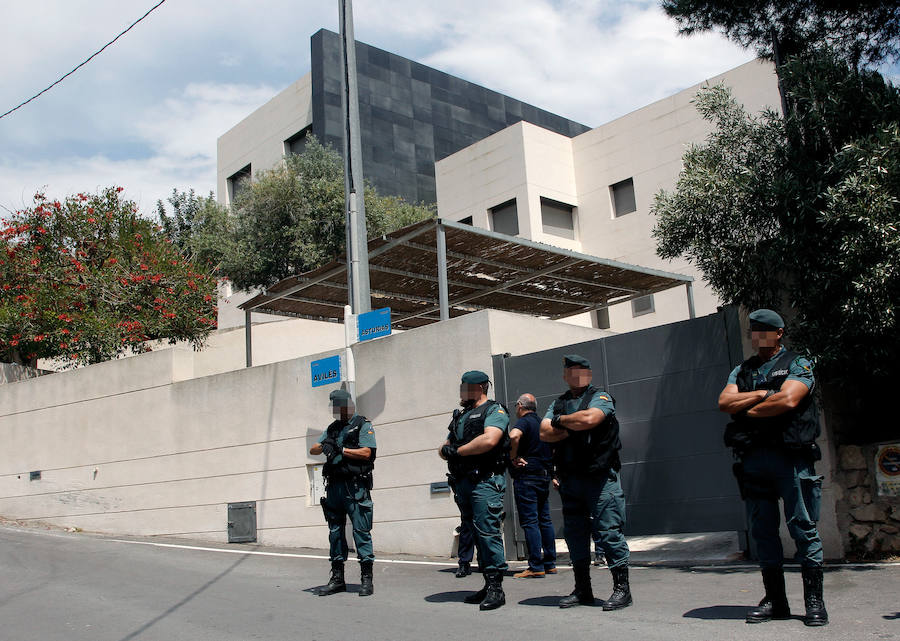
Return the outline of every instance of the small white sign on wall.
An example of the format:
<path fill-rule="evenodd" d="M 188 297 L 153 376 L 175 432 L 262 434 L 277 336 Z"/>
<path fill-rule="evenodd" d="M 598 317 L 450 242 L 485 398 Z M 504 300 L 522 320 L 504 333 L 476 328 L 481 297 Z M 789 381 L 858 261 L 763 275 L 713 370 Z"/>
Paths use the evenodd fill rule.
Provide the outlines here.
<path fill-rule="evenodd" d="M 880 446 L 877 451 L 875 460 L 877 491 L 878 495 L 885 496 L 900 496 L 900 443 L 894 443 Z"/>
<path fill-rule="evenodd" d="M 320 504 L 320 499 L 325 496 L 325 482 L 322 472 L 323 464 L 307 464 L 309 484 L 309 505 L 316 506 Z"/>

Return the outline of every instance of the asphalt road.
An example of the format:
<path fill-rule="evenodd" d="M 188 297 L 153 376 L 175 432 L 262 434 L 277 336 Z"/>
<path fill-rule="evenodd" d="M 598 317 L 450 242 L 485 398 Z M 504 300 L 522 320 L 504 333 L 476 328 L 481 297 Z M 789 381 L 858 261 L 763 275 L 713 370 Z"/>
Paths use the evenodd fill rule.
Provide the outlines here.
<path fill-rule="evenodd" d="M 484 614 L 461 599 L 481 585 L 481 575 L 456 580 L 449 564 L 402 558 L 403 562 L 375 562 L 375 596 L 359 598 L 357 564 L 347 564 L 351 592 L 318 598 L 310 591 L 327 580 L 329 564 L 317 550 L 283 550 L 186 542 L 113 538 L 16 527 L 0 527 L 0 641 L 228 641 L 271 640 L 337 641 L 540 640 L 609 638 L 617 641 L 839 639 L 839 640 L 900 639 L 900 565 L 832 566 L 826 574 L 826 600 L 832 623 L 825 628 L 806 628 L 798 616 L 793 620 L 748 626 L 743 620 L 746 610 L 761 597 L 758 571 L 746 566 L 669 568 L 653 567 L 633 568 L 631 575 L 635 606 L 616 612 L 603 612 L 600 607 L 557 608 L 557 599 L 571 590 L 572 574 L 568 569 L 546 579 L 504 580 L 508 605 Z M 791 570 L 787 584 L 795 614 L 803 613 L 799 571 Z M 610 586 L 608 570 L 595 568 L 592 574 L 597 595 L 607 597 Z"/>

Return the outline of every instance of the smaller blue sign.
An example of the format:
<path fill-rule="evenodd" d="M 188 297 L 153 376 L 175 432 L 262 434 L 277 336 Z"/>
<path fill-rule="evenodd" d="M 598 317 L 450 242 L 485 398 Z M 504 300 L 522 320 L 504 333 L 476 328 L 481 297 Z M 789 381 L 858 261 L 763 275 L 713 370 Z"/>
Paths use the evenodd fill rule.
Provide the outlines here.
<path fill-rule="evenodd" d="M 357 319 L 358 333 L 358 340 L 361 342 L 384 336 L 391 334 L 391 309 L 388 307 L 358 315 Z"/>
<path fill-rule="evenodd" d="M 311 383 L 312 387 L 317 387 L 333 383 L 337 383 L 341 381 L 341 373 L 340 354 L 311 362 Z"/>

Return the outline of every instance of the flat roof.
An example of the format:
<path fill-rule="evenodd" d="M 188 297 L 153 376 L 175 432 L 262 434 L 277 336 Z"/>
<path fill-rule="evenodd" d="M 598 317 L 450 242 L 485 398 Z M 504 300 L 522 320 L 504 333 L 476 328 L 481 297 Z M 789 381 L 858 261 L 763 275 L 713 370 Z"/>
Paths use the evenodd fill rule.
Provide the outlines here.
<path fill-rule="evenodd" d="M 446 302 L 447 316 L 452 318 L 483 309 L 501 310 L 554 319 L 576 315 L 691 283 L 693 277 L 610 260 L 437 218 L 420 222 L 368 241 L 371 305 L 372 309 L 391 307 L 392 328 L 403 329 L 419 327 L 441 320 L 440 273 L 445 268 L 448 290 Z M 348 295 L 346 258 L 342 257 L 308 272 L 283 279 L 239 306 L 241 310 L 320 320 L 342 322 Z M 440 234 L 445 238 L 446 264 L 440 265 L 438 248 Z M 689 307 L 693 308 L 689 291 Z"/>

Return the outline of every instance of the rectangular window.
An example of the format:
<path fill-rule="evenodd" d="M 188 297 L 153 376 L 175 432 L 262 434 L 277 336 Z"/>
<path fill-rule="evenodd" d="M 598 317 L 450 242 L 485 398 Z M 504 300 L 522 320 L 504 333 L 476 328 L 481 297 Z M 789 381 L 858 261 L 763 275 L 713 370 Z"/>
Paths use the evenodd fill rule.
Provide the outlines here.
<path fill-rule="evenodd" d="M 309 134 L 311 134 L 312 128 L 310 125 L 284 141 L 284 155 L 293 154 L 301 154 L 305 149 Z"/>
<path fill-rule="evenodd" d="M 654 299 L 652 294 L 642 297 L 636 298 L 631 301 L 633 317 L 636 317 L 655 312 Z"/>
<path fill-rule="evenodd" d="M 540 199 L 541 206 L 542 228 L 544 233 L 575 240 L 574 217 L 574 207 L 570 205 L 546 198 L 542 197 Z"/>
<path fill-rule="evenodd" d="M 632 212 L 636 211 L 636 204 L 633 181 L 632 177 L 610 186 L 611 197 L 613 202 L 614 217 L 619 217 Z"/>
<path fill-rule="evenodd" d="M 594 327 L 601 329 L 610 329 L 609 308 L 602 308 L 595 311 L 594 314 Z"/>
<path fill-rule="evenodd" d="M 513 199 L 490 209 L 491 227 L 493 231 L 512 236 L 518 235 L 519 231 L 517 213 L 516 200 Z"/>
<path fill-rule="evenodd" d="M 249 187 L 251 179 L 251 166 L 249 164 L 228 178 L 229 203 L 234 203 L 240 195 L 243 192 Z"/>

